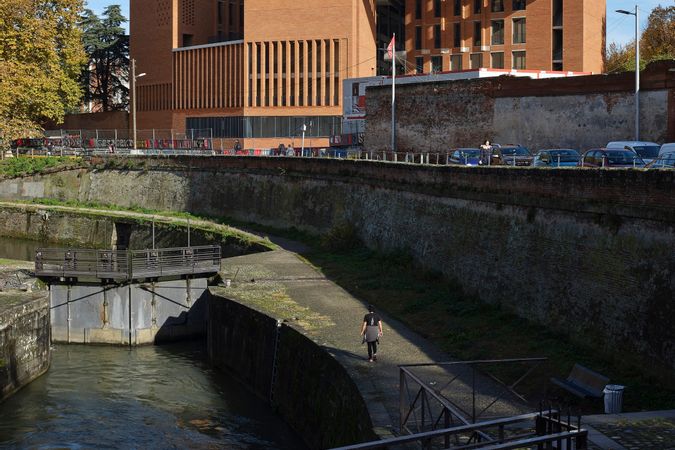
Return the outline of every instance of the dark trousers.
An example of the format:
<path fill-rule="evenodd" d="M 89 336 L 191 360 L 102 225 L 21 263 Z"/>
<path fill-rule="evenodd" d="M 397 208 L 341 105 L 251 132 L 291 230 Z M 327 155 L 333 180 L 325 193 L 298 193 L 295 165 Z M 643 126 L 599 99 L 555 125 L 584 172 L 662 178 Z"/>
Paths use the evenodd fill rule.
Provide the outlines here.
<path fill-rule="evenodd" d="M 368 353 L 369 359 L 372 359 L 375 354 L 377 353 L 377 341 L 373 341 L 371 342 L 367 342 L 368 349 Z"/>

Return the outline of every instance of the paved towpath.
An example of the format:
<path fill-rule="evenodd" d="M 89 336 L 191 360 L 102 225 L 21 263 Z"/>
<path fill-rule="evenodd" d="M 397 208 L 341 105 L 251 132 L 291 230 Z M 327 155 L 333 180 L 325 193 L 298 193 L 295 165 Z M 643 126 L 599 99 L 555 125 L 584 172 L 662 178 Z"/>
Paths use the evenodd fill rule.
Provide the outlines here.
<path fill-rule="evenodd" d="M 374 363 L 367 362 L 367 348 L 361 343 L 360 330 L 363 317 L 367 312 L 367 305 L 352 296 L 295 253 L 284 249 L 224 259 L 223 274 L 232 280 L 230 288 L 218 288 L 218 293 L 228 298 L 239 301 L 279 319 L 286 320 L 322 346 L 346 367 L 358 386 L 368 406 L 375 430 L 382 437 L 390 437 L 398 432 L 399 416 L 399 364 L 447 362 L 450 358 L 425 339 L 409 330 L 399 322 L 378 311 L 383 320 L 383 335 L 378 353 L 378 361 Z M 531 412 L 516 402 L 499 402 L 489 410 L 496 415 L 508 415 Z M 453 400 L 466 403 L 471 397 L 470 386 L 461 377 L 453 383 Z M 449 379 L 447 373 L 434 369 L 426 369 L 424 379 L 440 385 Z M 272 239 L 276 244 L 302 252 L 301 244 Z M 483 388 L 497 393 L 500 389 L 494 384 Z"/>

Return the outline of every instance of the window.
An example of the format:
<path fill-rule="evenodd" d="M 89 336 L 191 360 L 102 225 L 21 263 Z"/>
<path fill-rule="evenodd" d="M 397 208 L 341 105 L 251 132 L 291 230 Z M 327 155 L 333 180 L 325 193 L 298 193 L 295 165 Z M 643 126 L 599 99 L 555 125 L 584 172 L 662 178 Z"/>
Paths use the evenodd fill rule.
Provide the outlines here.
<path fill-rule="evenodd" d="M 478 69 L 482 67 L 482 56 L 484 56 L 480 53 L 475 53 L 470 55 L 470 65 L 471 69 Z"/>
<path fill-rule="evenodd" d="M 563 0 L 553 0 L 553 27 L 559 27 L 563 25 Z"/>
<path fill-rule="evenodd" d="M 424 73 L 424 58 L 422 57 L 417 57 L 415 58 L 416 66 L 416 73 L 420 74 Z"/>
<path fill-rule="evenodd" d="M 433 29 L 434 47 L 435 48 L 440 48 L 441 46 L 441 25 L 437 24 L 438 25 L 434 25 Z"/>
<path fill-rule="evenodd" d="M 456 22 L 453 26 L 453 46 L 456 47 L 460 47 L 462 46 L 461 37 L 461 24 Z"/>
<path fill-rule="evenodd" d="M 421 19 L 422 17 L 422 0 L 416 0 L 415 7 L 415 19 Z"/>
<path fill-rule="evenodd" d="M 452 55 L 450 58 L 450 70 L 453 71 L 461 71 L 462 69 L 462 55 L 460 54 L 458 55 Z"/>
<path fill-rule="evenodd" d="M 504 44 L 504 20 L 494 20 L 491 22 L 492 26 L 492 36 L 491 45 L 500 45 Z"/>
<path fill-rule="evenodd" d="M 512 10 L 516 11 L 517 10 L 525 10 L 526 8 L 526 0 L 512 0 Z"/>
<path fill-rule="evenodd" d="M 526 18 L 518 18 L 513 20 L 513 44 L 522 44 L 526 42 Z"/>
<path fill-rule="evenodd" d="M 481 13 L 483 0 L 474 0 L 474 14 L 477 14 Z"/>
<path fill-rule="evenodd" d="M 553 61 L 563 61 L 563 29 L 553 29 L 552 58 Z"/>
<path fill-rule="evenodd" d="M 476 21 L 478 22 L 474 22 L 474 33 L 473 38 L 474 46 L 481 46 L 482 44 L 482 25 L 480 21 Z"/>
<path fill-rule="evenodd" d="M 504 10 L 504 4 L 503 0 L 491 0 L 491 11 L 494 12 L 503 12 Z"/>
<path fill-rule="evenodd" d="M 193 35 L 191 34 L 183 34 L 183 47 L 188 47 L 193 45 Z"/>
<path fill-rule="evenodd" d="M 415 49 L 419 51 L 422 47 L 422 27 L 418 26 L 415 29 Z"/>
<path fill-rule="evenodd" d="M 491 53 L 491 67 L 497 69 L 503 69 L 504 67 L 504 53 L 502 52 Z"/>
<path fill-rule="evenodd" d="M 434 0 L 434 17 L 441 17 L 441 0 Z"/>
<path fill-rule="evenodd" d="M 453 11 L 455 16 L 460 16 L 462 13 L 462 0 L 454 0 L 454 11 Z"/>
<path fill-rule="evenodd" d="M 514 69 L 518 69 L 522 70 L 526 69 L 526 52 L 524 51 L 514 51 L 512 55 L 512 68 Z"/>
<path fill-rule="evenodd" d="M 431 59 L 431 71 L 432 73 L 441 72 L 442 70 L 442 56 L 432 56 Z"/>

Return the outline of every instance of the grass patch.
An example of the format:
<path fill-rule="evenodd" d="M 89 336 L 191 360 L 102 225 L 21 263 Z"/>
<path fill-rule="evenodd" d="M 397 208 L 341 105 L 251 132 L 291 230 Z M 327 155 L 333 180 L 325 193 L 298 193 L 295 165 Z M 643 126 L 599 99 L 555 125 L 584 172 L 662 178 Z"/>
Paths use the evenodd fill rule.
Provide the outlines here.
<path fill-rule="evenodd" d="M 576 361 L 609 377 L 613 383 L 627 385 L 624 394 L 624 411 L 667 409 L 675 407 L 675 383 L 672 369 L 661 367 L 626 352 L 613 356 L 586 345 L 572 341 L 568 337 L 526 320 L 496 306 L 483 303 L 476 298 L 465 294 L 459 285 L 443 279 L 439 274 L 421 270 L 415 266 L 410 258 L 403 254 L 383 255 L 363 248 L 347 249 L 337 252 L 316 247 L 304 256 L 330 278 L 354 295 L 388 313 L 439 346 L 454 358 L 463 360 L 546 357 L 550 360 L 538 370 L 539 374 L 520 390 L 530 399 L 540 398 L 544 395 L 561 396 L 562 403 L 568 402 L 596 412 L 603 407 L 601 401 L 579 403 L 554 390 L 548 393 L 550 376 L 565 378 Z M 508 372 L 492 374 L 508 377 Z"/>
<path fill-rule="evenodd" d="M 22 157 L 20 158 L 8 158 L 0 161 L 0 178 L 12 178 L 31 175 L 44 172 L 44 171 L 57 169 L 62 170 L 72 168 L 81 167 L 83 163 L 82 158 L 66 157 L 52 157 L 30 158 Z"/>

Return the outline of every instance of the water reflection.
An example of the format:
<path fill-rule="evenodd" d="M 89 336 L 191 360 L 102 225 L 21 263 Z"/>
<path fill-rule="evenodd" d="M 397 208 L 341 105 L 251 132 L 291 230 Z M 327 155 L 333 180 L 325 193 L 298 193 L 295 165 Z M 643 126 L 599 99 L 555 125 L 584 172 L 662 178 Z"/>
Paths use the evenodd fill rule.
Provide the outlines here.
<path fill-rule="evenodd" d="M 34 261 L 35 257 L 35 250 L 39 247 L 49 247 L 51 244 L 45 244 L 38 241 L 6 237 L 0 236 L 0 258 L 27 261 Z M 53 244 L 50 246 L 57 246 Z"/>
<path fill-rule="evenodd" d="M 251 395 L 239 384 L 227 376 L 214 371 L 207 366 L 203 347 L 193 344 L 177 344 L 163 347 L 142 347 L 132 350 L 109 347 L 83 346 L 58 346 L 54 349 L 52 365 L 48 373 L 25 388 L 0 406 L 0 446 L 12 448 L 189 448 L 280 449 L 303 448 L 298 439 L 263 402 Z"/>

